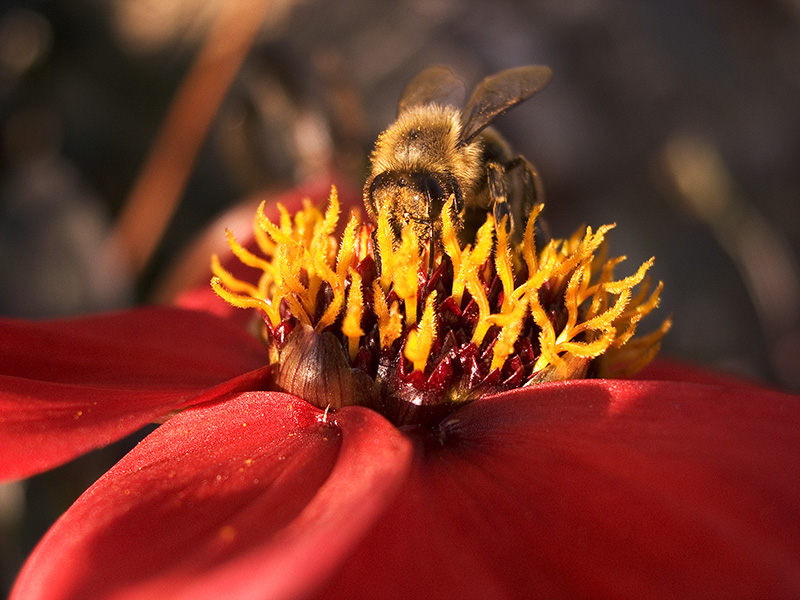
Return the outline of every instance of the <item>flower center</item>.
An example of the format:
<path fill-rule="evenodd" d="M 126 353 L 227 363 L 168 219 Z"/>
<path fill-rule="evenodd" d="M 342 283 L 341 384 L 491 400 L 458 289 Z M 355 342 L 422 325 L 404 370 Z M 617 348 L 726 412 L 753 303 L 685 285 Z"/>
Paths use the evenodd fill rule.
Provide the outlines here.
<path fill-rule="evenodd" d="M 534 240 L 535 223 L 543 205 L 536 206 L 529 216 L 521 244 L 511 244 L 503 224 L 496 225 L 490 213 L 471 244 L 461 245 L 453 224 L 452 199 L 442 210 L 441 245 L 431 251 L 408 226 L 396 237 L 387 214 L 379 214 L 377 224 L 364 222 L 353 212 L 338 240 L 335 234 L 341 210 L 335 188 L 324 213 L 309 202 L 293 217 L 281 206 L 278 225 L 264 217 L 264 203 L 256 213 L 254 252 L 244 247 L 228 232 L 228 243 L 234 255 L 256 274 L 249 282 L 232 276 L 214 255 L 212 287 L 220 297 L 236 307 L 257 309 L 262 315 L 261 335 L 270 349 L 274 388 L 293 393 L 320 407 L 334 409 L 355 403 L 376 409 L 399 425 L 435 423 L 459 406 L 488 394 L 546 382 L 595 376 L 616 377 L 634 374 L 654 357 L 670 324 L 669 318 L 649 335 L 634 337 L 638 322 L 657 306 L 662 283 L 652 289 L 646 274 L 654 259 L 644 262 L 633 275 L 615 280 L 613 270 L 625 257 L 606 259 L 606 235 L 613 226 L 580 230 L 568 239 L 551 240 L 538 250 Z"/>

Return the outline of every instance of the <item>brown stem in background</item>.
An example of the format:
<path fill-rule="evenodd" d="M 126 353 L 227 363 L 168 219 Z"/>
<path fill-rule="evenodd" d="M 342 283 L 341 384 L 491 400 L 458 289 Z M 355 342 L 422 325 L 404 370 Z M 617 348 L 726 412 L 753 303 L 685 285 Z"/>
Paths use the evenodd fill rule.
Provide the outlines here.
<path fill-rule="evenodd" d="M 270 0 L 238 0 L 226 3 L 171 104 L 164 121 L 137 180 L 123 208 L 114 232 L 116 241 L 129 258 L 131 270 L 138 276 L 144 270 L 178 205 L 198 154 L 223 99 L 262 27 Z"/>
<path fill-rule="evenodd" d="M 798 371 L 798 358 L 800 354 L 800 267 L 791 245 L 780 230 L 772 226 L 751 201 L 739 190 L 732 174 L 717 148 L 710 139 L 698 134 L 676 133 L 668 141 L 662 155 L 662 163 L 670 184 L 693 214 L 710 227 L 722 249 L 730 256 L 740 273 L 763 325 L 771 352 L 769 358 L 771 366 L 782 384 L 794 388 L 800 386 Z"/>

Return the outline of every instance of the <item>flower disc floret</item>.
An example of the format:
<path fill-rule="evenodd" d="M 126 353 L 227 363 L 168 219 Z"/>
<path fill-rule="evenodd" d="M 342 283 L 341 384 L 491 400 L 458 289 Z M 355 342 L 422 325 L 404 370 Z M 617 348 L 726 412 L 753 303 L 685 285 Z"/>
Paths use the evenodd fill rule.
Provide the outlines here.
<path fill-rule="evenodd" d="M 337 237 L 340 208 L 335 188 L 324 212 L 309 202 L 293 217 L 281 206 L 279 225 L 265 217 L 263 203 L 255 217 L 254 250 L 246 249 L 228 232 L 228 243 L 235 257 L 255 271 L 252 281 L 240 280 L 224 268 L 216 256 L 212 258 L 212 287 L 220 297 L 236 307 L 257 309 L 262 315 L 261 335 L 271 351 L 274 388 L 296 394 L 324 409 L 359 403 L 372 407 L 399 424 L 422 424 L 437 421 L 455 408 L 487 394 L 545 382 L 588 377 L 630 376 L 653 359 L 670 324 L 669 318 L 647 336 L 635 336 L 638 322 L 657 307 L 662 285 L 652 286 L 646 275 L 654 260 L 645 261 L 632 275 L 615 280 L 613 271 L 625 257 L 607 258 L 606 236 L 614 225 L 579 230 L 568 239 L 552 239 L 537 249 L 534 231 L 542 204 L 531 210 L 521 243 L 511 242 L 504 223 L 496 224 L 490 213 L 471 244 L 461 245 L 454 224 L 452 198 L 443 208 L 441 242 L 432 250 L 407 226 L 398 238 L 386 214 L 379 214 L 377 223 L 364 222 L 354 211 Z"/>

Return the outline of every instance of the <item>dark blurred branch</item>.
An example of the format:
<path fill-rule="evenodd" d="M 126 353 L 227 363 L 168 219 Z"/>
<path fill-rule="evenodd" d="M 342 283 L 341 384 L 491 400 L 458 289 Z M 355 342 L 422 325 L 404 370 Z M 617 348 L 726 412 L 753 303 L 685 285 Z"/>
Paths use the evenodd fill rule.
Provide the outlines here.
<path fill-rule="evenodd" d="M 226 3 L 172 102 L 153 146 L 120 215 L 114 234 L 120 246 L 129 257 L 131 268 L 139 275 L 144 270 L 178 205 L 198 154 L 222 101 L 261 29 L 266 16 L 269 0 L 239 0 Z"/>

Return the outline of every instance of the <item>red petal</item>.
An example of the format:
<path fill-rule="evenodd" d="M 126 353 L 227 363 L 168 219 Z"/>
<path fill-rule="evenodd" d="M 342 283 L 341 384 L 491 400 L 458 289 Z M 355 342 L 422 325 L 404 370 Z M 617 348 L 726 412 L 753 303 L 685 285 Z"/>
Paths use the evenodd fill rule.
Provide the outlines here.
<path fill-rule="evenodd" d="M 394 495 L 407 474 L 412 446 L 393 426 L 371 410 L 353 408 L 337 412 L 336 424 L 324 423 L 321 411 L 291 396 L 273 393 L 248 393 L 209 407 L 188 409 L 162 425 L 89 489 L 48 533 L 23 569 L 12 597 L 21 599 L 102 598 L 148 599 L 295 598 L 311 590 L 334 569 Z"/>
<path fill-rule="evenodd" d="M 392 506 L 321 594 L 325 598 L 420 597 L 453 598 L 786 598 L 800 595 L 800 397 L 744 388 L 675 383 L 578 381 L 544 385 L 476 402 L 453 415 L 445 444 L 429 443 Z"/>
<path fill-rule="evenodd" d="M 128 434 L 169 411 L 237 389 L 252 389 L 263 380 L 264 372 L 257 372 L 229 381 L 266 364 L 267 352 L 258 341 L 243 330 L 208 314 L 174 309 L 144 309 L 130 312 L 59 321 L 31 322 L 11 320 L 0 320 L 0 478 L 21 477 L 53 467 L 93 448 L 105 445 Z"/>

